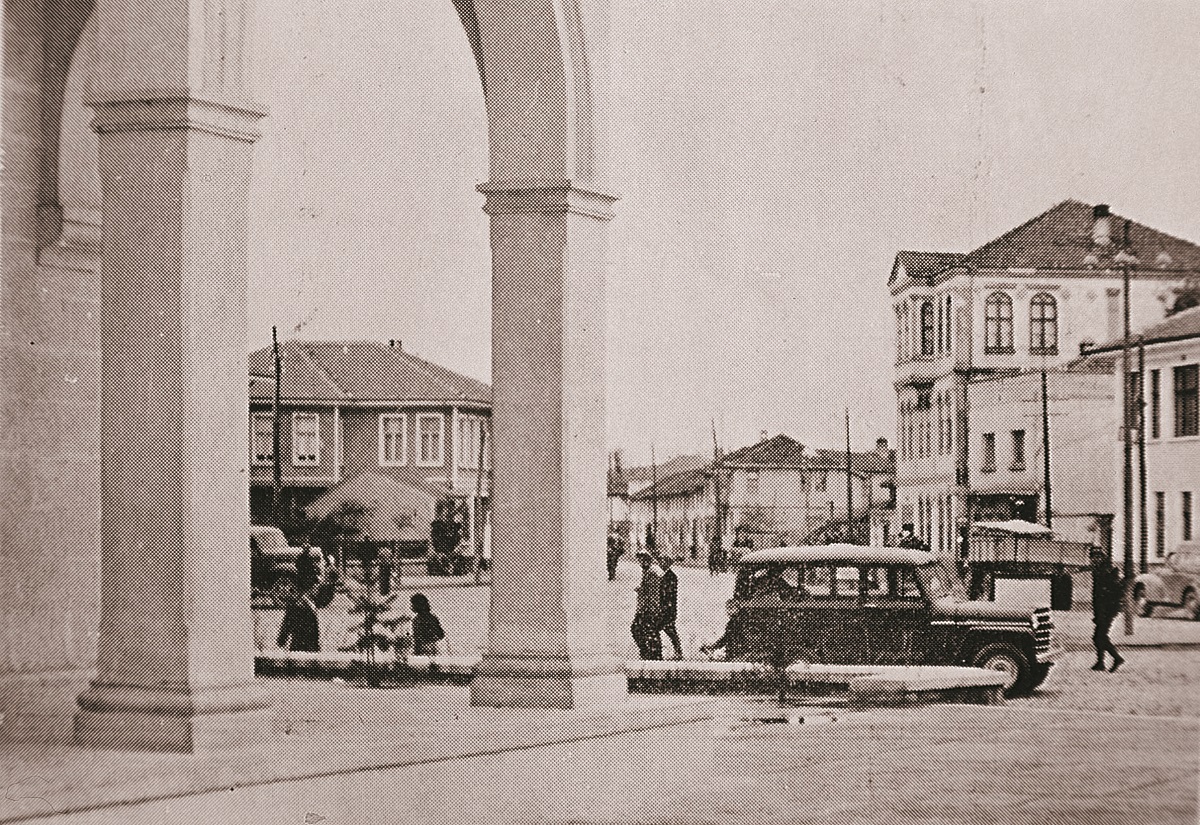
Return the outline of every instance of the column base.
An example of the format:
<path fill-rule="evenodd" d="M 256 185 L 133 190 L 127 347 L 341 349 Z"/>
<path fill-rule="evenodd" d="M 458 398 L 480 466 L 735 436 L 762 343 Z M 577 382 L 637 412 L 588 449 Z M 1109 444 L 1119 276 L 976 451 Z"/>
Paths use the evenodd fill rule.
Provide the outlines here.
<path fill-rule="evenodd" d="M 613 657 L 586 659 L 558 659 L 485 656 L 476 668 L 471 685 L 471 705 L 479 707 L 543 708 L 577 709 L 624 703 L 628 696 L 627 680 L 622 663 Z"/>
<path fill-rule="evenodd" d="M 272 738 L 272 716 L 267 692 L 255 684 L 197 692 L 166 692 L 111 685 L 94 685 L 79 698 L 80 711 L 75 716 L 75 744 L 83 747 L 192 753 L 239 747 Z"/>

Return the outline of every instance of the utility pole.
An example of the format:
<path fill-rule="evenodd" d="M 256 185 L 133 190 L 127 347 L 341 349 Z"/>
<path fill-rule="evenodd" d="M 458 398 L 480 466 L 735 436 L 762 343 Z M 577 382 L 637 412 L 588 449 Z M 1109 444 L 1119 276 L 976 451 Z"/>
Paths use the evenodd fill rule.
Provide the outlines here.
<path fill-rule="evenodd" d="M 656 460 L 654 446 L 651 446 L 652 458 L 652 479 L 651 498 L 652 512 L 651 531 L 654 547 L 649 549 L 657 550 L 657 527 L 658 505 L 658 495 L 657 484 L 658 480 Z"/>
<path fill-rule="evenodd" d="M 276 526 L 282 528 L 283 524 L 281 509 L 282 496 L 281 457 L 280 453 L 281 443 L 281 357 L 277 333 L 277 329 L 274 325 L 272 329 L 274 369 L 274 384 L 272 414 L 273 488 L 272 513 Z"/>
<path fill-rule="evenodd" d="M 474 580 L 477 585 L 482 582 L 482 566 L 484 546 L 484 531 L 487 517 L 482 498 L 482 490 L 484 471 L 485 443 L 487 428 L 483 419 L 480 419 L 479 431 L 480 435 L 480 442 L 477 469 L 477 478 L 475 502 L 475 523 L 472 528 L 475 538 Z"/>
<path fill-rule="evenodd" d="M 1148 566 L 1147 486 L 1146 459 L 1145 406 L 1145 355 L 1144 338 L 1139 335 L 1138 348 L 1138 391 L 1137 395 L 1138 461 L 1139 529 L 1139 568 L 1142 573 L 1147 572 Z"/>
<path fill-rule="evenodd" d="M 723 517 L 721 501 L 721 455 L 717 440 L 715 428 L 715 420 L 711 421 L 713 445 L 713 484 L 714 506 L 714 527 L 715 535 L 713 539 L 713 544 L 710 548 L 710 553 L 714 553 L 719 561 L 723 550 Z"/>
<path fill-rule="evenodd" d="M 845 442 L 846 472 L 847 518 L 846 539 L 847 543 L 855 543 L 853 539 L 853 492 L 851 470 L 850 416 L 849 418 L 848 406 L 845 410 Z"/>
<path fill-rule="evenodd" d="M 1130 220 L 1125 220 L 1122 247 L 1112 260 L 1121 266 L 1123 283 L 1123 326 L 1121 374 L 1122 378 L 1122 392 L 1123 500 L 1123 574 L 1128 582 L 1132 582 L 1134 571 L 1132 515 L 1133 503 L 1132 452 L 1132 407 L 1131 378 L 1130 269 L 1137 260 L 1131 252 L 1129 238 Z M 1126 636 L 1134 633 L 1134 620 L 1130 596 L 1130 589 L 1127 585 L 1123 598 L 1124 630 Z"/>
<path fill-rule="evenodd" d="M 1043 367 L 1041 371 L 1043 463 L 1044 481 L 1044 496 L 1045 524 L 1049 530 L 1052 526 L 1051 469 L 1049 416 L 1048 409 L 1047 370 Z"/>

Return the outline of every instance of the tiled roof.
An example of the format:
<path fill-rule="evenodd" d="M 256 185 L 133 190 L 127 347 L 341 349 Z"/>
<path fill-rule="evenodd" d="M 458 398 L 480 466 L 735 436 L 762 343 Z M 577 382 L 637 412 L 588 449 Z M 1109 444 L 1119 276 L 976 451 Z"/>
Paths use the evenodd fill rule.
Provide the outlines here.
<path fill-rule="evenodd" d="M 673 496 L 694 494 L 704 489 L 707 483 L 708 473 L 705 469 L 696 469 L 672 474 L 659 479 L 658 483 L 640 490 L 631 496 L 631 500 L 649 500 L 655 497 L 662 498 Z"/>
<path fill-rule="evenodd" d="M 1135 334 L 1149 344 L 1161 343 L 1191 338 L 1200 337 L 1200 307 L 1194 307 L 1175 314 L 1158 323 L 1144 329 Z M 1089 352 L 1106 352 L 1122 349 L 1123 343 L 1120 339 L 1089 350 Z"/>
<path fill-rule="evenodd" d="M 625 477 L 627 482 L 652 482 L 656 475 L 661 480 L 671 475 L 694 470 L 707 466 L 708 461 L 703 455 L 678 455 L 655 467 L 653 465 L 625 468 Z"/>
<path fill-rule="evenodd" d="M 856 472 L 868 474 L 892 474 L 895 470 L 895 455 L 893 450 L 886 451 L 856 452 L 850 452 L 850 469 Z M 812 459 L 811 466 L 815 469 L 844 469 L 846 465 L 846 451 L 818 449 Z"/>
<path fill-rule="evenodd" d="M 1085 257 L 1094 253 L 1099 260 L 1093 266 L 1103 268 L 1112 267 L 1112 256 L 1123 248 L 1126 217 L 1110 214 L 1111 244 L 1099 248 L 1091 241 L 1095 222 L 1093 206 L 1073 199 L 1068 199 L 967 254 L 901 251 L 897 254 L 889 282 L 894 281 L 900 264 L 913 277 L 930 277 L 957 265 L 968 265 L 976 270 L 993 269 L 1081 270 L 1088 267 Z M 1129 246 L 1139 260 L 1138 271 L 1200 271 L 1200 246 L 1131 220 L 1129 224 Z"/>
<path fill-rule="evenodd" d="M 725 455 L 721 460 L 724 466 L 803 467 L 807 465 L 804 446 L 788 436 L 782 434 Z"/>
<path fill-rule="evenodd" d="M 491 405 L 492 393 L 489 385 L 428 362 L 396 346 L 374 341 L 292 341 L 281 343 L 281 396 L 289 401 L 300 400 L 321 402 L 396 401 L 447 403 L 472 402 Z M 250 395 L 252 400 L 264 400 L 272 398 L 273 388 L 269 379 L 274 373 L 272 348 L 266 347 L 250 354 L 249 373 L 260 378 L 251 382 Z"/>
<path fill-rule="evenodd" d="M 979 269 L 992 268 L 1080 269 L 1083 265 L 1083 259 L 1089 252 L 1098 251 L 1102 267 L 1111 264 L 1111 255 L 1122 248 L 1125 218 L 1114 213 L 1110 217 L 1112 243 L 1104 250 L 1097 250 L 1092 243 L 1092 232 L 1095 221 L 1093 206 L 1069 199 L 976 249 L 967 256 L 971 264 Z M 1200 270 L 1200 246 L 1172 236 L 1131 220 L 1129 246 L 1140 260 L 1140 268 L 1148 270 Z"/>
<path fill-rule="evenodd" d="M 900 267 L 904 267 L 907 277 L 929 279 L 955 266 L 961 265 L 966 261 L 966 256 L 960 253 L 924 252 L 902 250 L 897 254 L 893 267 L 889 283 L 895 280 Z"/>

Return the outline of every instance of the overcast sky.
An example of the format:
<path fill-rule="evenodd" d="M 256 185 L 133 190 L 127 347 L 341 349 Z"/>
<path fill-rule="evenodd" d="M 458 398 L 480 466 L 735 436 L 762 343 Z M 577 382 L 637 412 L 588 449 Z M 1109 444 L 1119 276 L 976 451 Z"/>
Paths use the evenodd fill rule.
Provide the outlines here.
<path fill-rule="evenodd" d="M 1068 197 L 1111 204 L 1115 211 L 1171 233 L 1200 242 L 1200 4 L 1088 2 L 805 3 L 780 0 L 613 0 L 618 205 L 610 233 L 614 274 L 608 285 L 608 439 L 635 460 L 711 449 L 710 420 L 729 450 L 781 431 L 815 447 L 840 445 L 843 409 L 850 407 L 855 447 L 869 447 L 880 434 L 894 442 L 893 326 L 886 280 L 897 249 L 967 251 Z M 252 197 L 251 343 L 266 346 L 274 323 L 283 337 L 401 339 L 408 350 L 460 372 L 490 381 L 490 258 L 487 221 L 476 186 L 487 178 L 486 122 L 481 87 L 465 36 L 449 0 L 259 0 L 265 118 Z"/>

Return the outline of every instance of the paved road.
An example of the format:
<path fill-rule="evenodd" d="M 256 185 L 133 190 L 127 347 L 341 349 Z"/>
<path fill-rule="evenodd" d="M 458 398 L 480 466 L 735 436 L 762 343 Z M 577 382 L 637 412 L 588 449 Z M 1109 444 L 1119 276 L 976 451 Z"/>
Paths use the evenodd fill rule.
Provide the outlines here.
<path fill-rule="evenodd" d="M 409 766 L 228 790 L 41 821 L 85 825 L 197 822 L 284 824 L 315 823 L 657 823 L 721 825 L 779 822 L 810 823 L 1005 823 L 1196 825 L 1198 721 L 960 706 L 853 714 L 812 712 L 804 724 L 749 723 L 746 705 L 731 705 L 724 716 L 713 721 Z"/>

